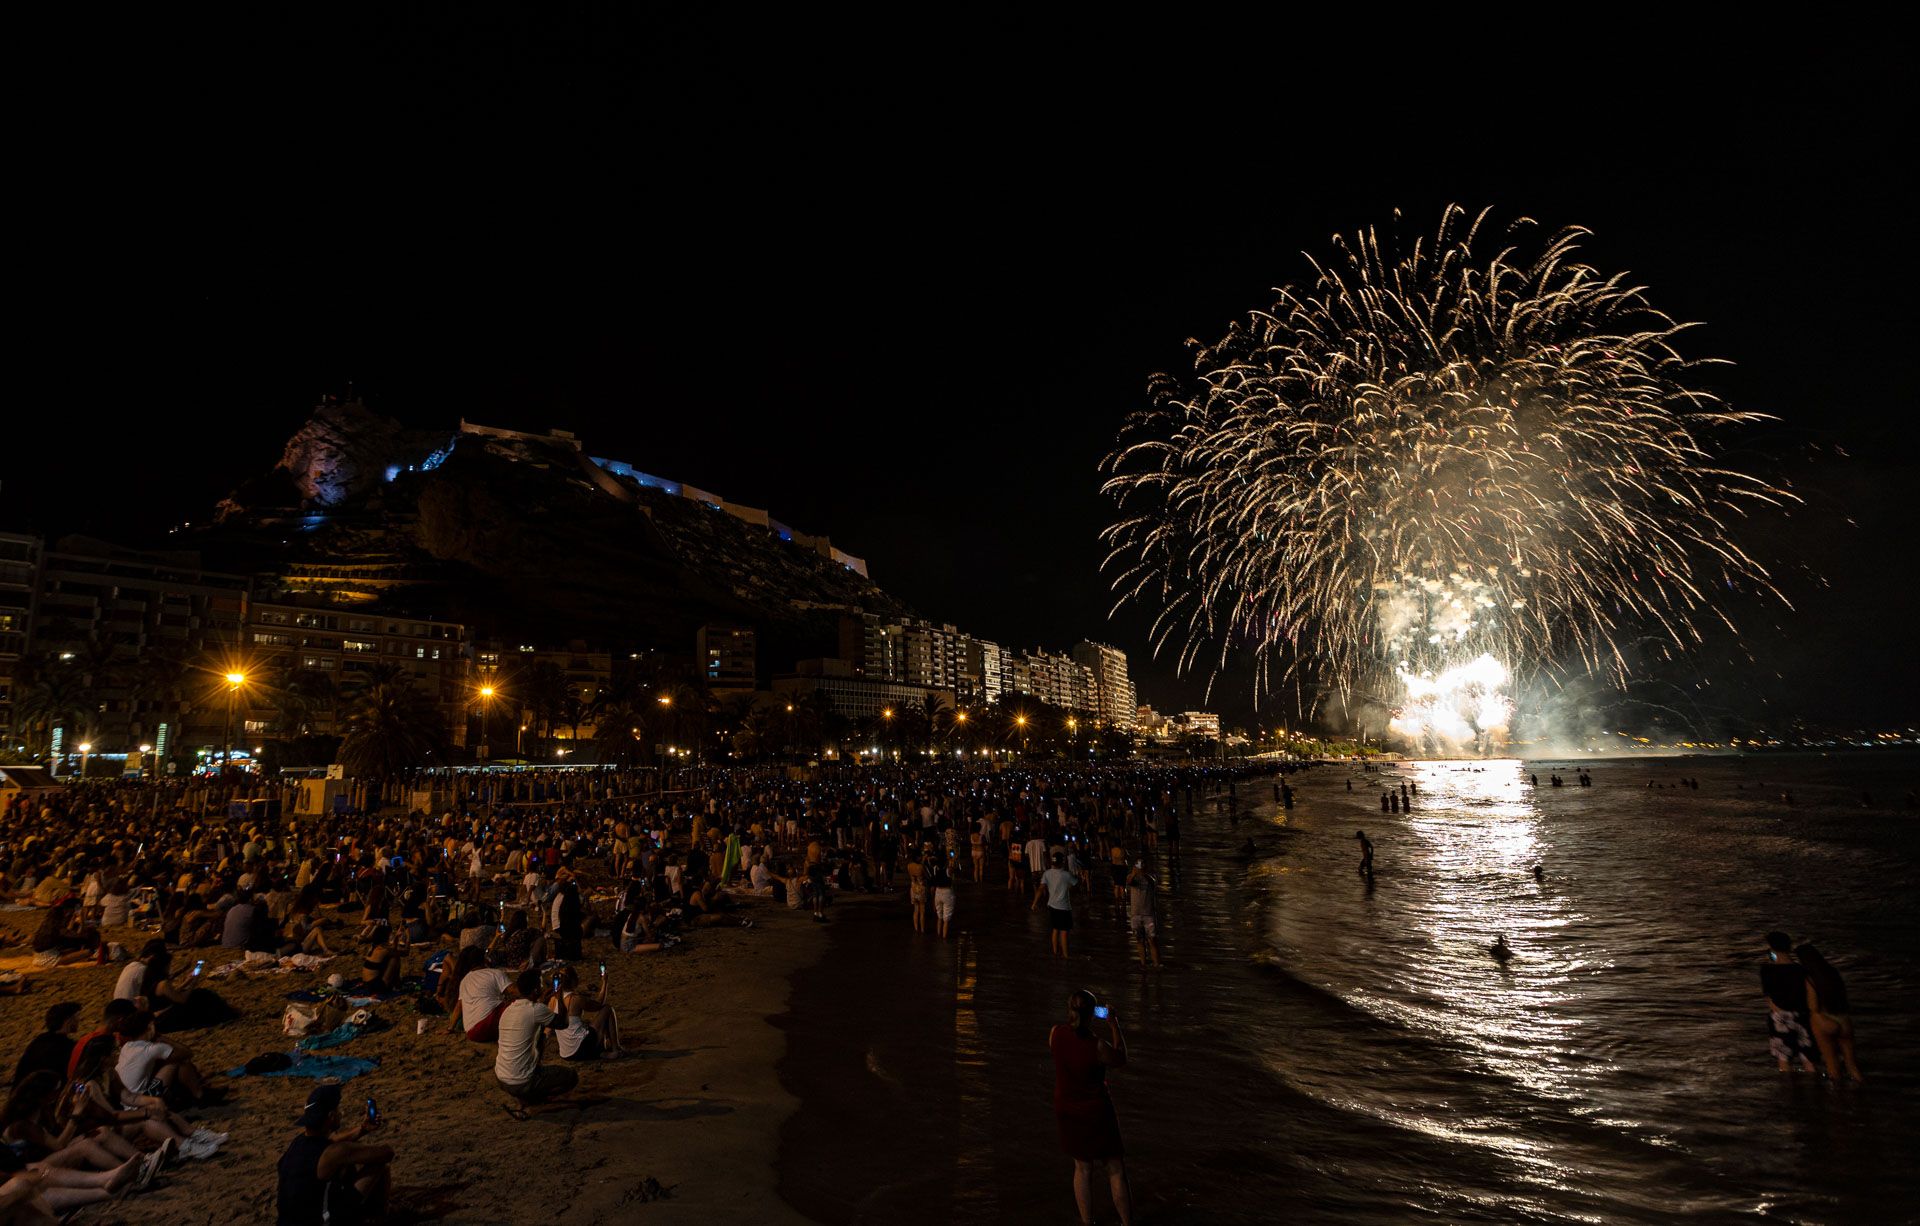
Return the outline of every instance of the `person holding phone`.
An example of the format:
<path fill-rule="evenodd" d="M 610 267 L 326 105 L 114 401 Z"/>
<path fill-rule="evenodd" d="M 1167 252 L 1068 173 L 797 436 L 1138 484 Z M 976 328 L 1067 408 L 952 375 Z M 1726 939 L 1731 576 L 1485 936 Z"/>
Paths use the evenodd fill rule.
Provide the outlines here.
<path fill-rule="evenodd" d="M 542 1103 L 571 1091 L 578 1083 L 578 1076 L 572 1068 L 541 1065 L 540 1055 L 546 1031 L 563 1032 L 569 1025 L 564 993 L 552 993 L 553 1009 L 541 1002 L 548 986 L 537 966 L 522 970 L 513 989 L 513 997 L 499 1017 L 497 1058 L 494 1072 L 498 1084 L 511 1100 L 507 1110 L 517 1118 L 526 1118 L 525 1106 Z"/>
<path fill-rule="evenodd" d="M 291 1142 L 278 1163 L 277 1223 L 281 1226 L 333 1226 L 376 1220 L 384 1215 L 395 1151 L 390 1145 L 366 1143 L 363 1138 L 383 1125 L 374 1110 L 353 1126 L 341 1129 L 341 1086 L 324 1084 L 313 1091 L 299 1120 L 301 1131 Z"/>
<path fill-rule="evenodd" d="M 1073 1190 L 1082 1223 L 1093 1223 L 1093 1182 L 1096 1165 L 1105 1167 L 1111 1197 L 1122 1226 L 1131 1226 L 1131 1202 L 1117 1117 L 1106 1084 L 1107 1070 L 1126 1067 L 1128 1050 L 1118 1021 L 1090 990 L 1081 989 L 1067 1000 L 1067 1022 L 1053 1026 L 1048 1039 L 1055 1069 L 1054 1107 L 1061 1149 L 1074 1161 Z"/>
<path fill-rule="evenodd" d="M 601 1058 L 617 1059 L 624 1055 L 615 1011 L 608 1001 L 606 970 L 602 963 L 597 986 L 582 991 L 577 973 L 571 966 L 562 969 L 554 979 L 556 1001 L 550 1001 L 549 1008 L 568 1017 L 568 1026 L 554 1035 L 561 1058 L 577 1064 Z"/>

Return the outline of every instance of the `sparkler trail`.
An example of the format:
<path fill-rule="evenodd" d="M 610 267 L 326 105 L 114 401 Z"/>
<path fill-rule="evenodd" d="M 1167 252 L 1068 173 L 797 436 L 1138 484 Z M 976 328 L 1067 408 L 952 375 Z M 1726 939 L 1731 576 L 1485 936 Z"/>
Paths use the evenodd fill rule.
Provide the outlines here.
<path fill-rule="evenodd" d="M 1400 251 L 1371 229 L 1334 240 L 1336 258 L 1314 261 L 1309 285 L 1278 289 L 1275 304 L 1235 322 L 1217 343 L 1197 346 L 1191 377 L 1154 376 L 1148 408 L 1131 416 L 1103 467 L 1118 516 L 1104 534 L 1118 599 L 1154 609 L 1154 650 L 1177 649 L 1179 667 L 1217 677 L 1235 646 L 1254 648 L 1256 693 L 1304 673 L 1344 695 L 1393 683 L 1395 674 L 1428 680 L 1484 655 L 1524 673 L 1570 661 L 1622 681 L 1630 666 L 1619 639 L 1651 628 L 1670 654 L 1697 642 L 1722 588 L 1757 588 L 1778 597 L 1763 566 L 1734 543 L 1728 524 L 1753 504 L 1792 501 L 1792 494 L 1726 464 L 1715 444 L 1729 428 L 1771 419 L 1730 408 L 1695 384 L 1705 360 L 1682 357 L 1674 339 L 1687 328 L 1650 306 L 1642 287 L 1578 261 L 1582 228 L 1563 229 L 1526 255 L 1536 224 L 1523 218 L 1496 234 L 1484 211 L 1474 218 L 1451 206 L 1435 234 Z M 1483 686 L 1472 685 L 1472 705 L 1484 709 Z"/>

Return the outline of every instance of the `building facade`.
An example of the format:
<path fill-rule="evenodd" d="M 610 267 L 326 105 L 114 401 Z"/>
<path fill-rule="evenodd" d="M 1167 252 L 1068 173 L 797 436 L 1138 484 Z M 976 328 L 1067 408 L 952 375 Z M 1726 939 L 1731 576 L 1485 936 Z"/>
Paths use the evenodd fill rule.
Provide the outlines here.
<path fill-rule="evenodd" d="M 709 693 L 720 694 L 751 693 L 756 687 L 757 668 L 756 633 L 751 627 L 702 625 L 696 633 L 695 661 Z"/>
<path fill-rule="evenodd" d="M 28 634 L 32 621 L 43 543 L 38 537 L 0 533 L 0 743 L 24 752 L 25 730 L 18 727 L 15 711 L 16 694 L 24 684 L 28 651 Z"/>
<path fill-rule="evenodd" d="M 435 700 L 442 715 L 450 745 L 461 746 L 466 742 L 466 713 L 473 700 L 470 678 L 473 663 L 466 629 L 461 623 L 361 608 L 302 602 L 256 602 L 249 607 L 245 659 L 257 682 L 243 688 L 245 738 L 290 737 L 302 731 L 320 735 L 338 735 L 341 716 L 355 687 L 365 683 L 378 664 L 398 669 Z"/>
<path fill-rule="evenodd" d="M 80 700 L 53 724 L 51 752 L 69 760 L 82 737 L 101 755 L 135 752 L 145 743 L 163 757 L 180 756 L 182 749 L 223 744 L 228 710 L 222 673 L 242 654 L 249 581 L 245 577 L 202 570 L 192 553 L 144 553 L 85 538 L 67 538 L 40 553 L 31 580 L 32 592 L 23 653 L 13 670 L 16 676 L 30 668 L 42 673 L 50 686 Z M 18 562 L 11 570 L 17 583 L 25 568 Z"/>
<path fill-rule="evenodd" d="M 1135 723 L 1137 708 L 1135 691 L 1128 674 L 1126 654 L 1110 645 L 1084 640 L 1073 648 L 1073 658 L 1091 672 L 1094 686 L 1094 705 L 1097 717 L 1104 726 L 1124 731 L 1132 731 Z"/>

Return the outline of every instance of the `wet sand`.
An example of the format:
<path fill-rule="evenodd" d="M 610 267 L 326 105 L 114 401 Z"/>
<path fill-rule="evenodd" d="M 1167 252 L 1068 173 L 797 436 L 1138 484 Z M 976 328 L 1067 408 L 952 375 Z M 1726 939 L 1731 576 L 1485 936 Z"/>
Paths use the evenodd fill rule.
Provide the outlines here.
<path fill-rule="evenodd" d="M 428 1035 L 417 1035 L 412 1004 L 395 1000 L 377 1008 L 393 1025 L 328 1052 L 380 1060 L 380 1069 L 348 1083 L 347 1102 L 374 1095 L 388 1124 L 380 1138 L 398 1149 L 394 1170 L 397 1220 L 509 1224 L 563 1217 L 570 1223 L 803 1222 L 776 1194 L 772 1160 L 781 1124 L 797 1106 L 774 1072 L 786 1040 L 770 1019 L 787 1011 L 791 977 L 825 950 L 825 933 L 800 914 L 766 903 L 750 908 L 756 926 L 702 928 L 675 951 L 620 957 L 604 937 L 588 941 L 584 966 L 592 974 L 605 958 L 628 1046 L 640 1046 L 639 1056 L 582 1067 L 576 1105 L 522 1122 L 509 1118 L 492 1077 L 494 1048 L 442 1033 L 447 1019 L 432 1018 Z M 292 1121 L 315 1082 L 302 1079 L 244 1077 L 229 1083 L 230 1101 L 193 1116 L 231 1138 L 217 1157 L 169 1170 L 149 1192 L 82 1211 L 81 1223 L 183 1224 L 272 1221 L 277 1159 L 296 1130 Z M 230 1069 L 261 1053 L 291 1048 L 279 1025 L 287 992 L 324 980 L 325 972 L 211 980 L 211 986 L 245 1014 L 239 1022 L 178 1035 L 204 1069 Z M 11 1063 L 42 1025 L 45 1008 L 64 999 L 82 1003 L 82 1034 L 94 1029 L 122 965 L 35 972 L 27 995 L 0 997 L 0 1050 Z M 0 913 L 12 954 L 29 938 L 40 912 Z M 638 1190 L 649 1176 L 672 1190 L 670 1199 L 641 1203 Z M 203 951 L 211 968 L 239 956 L 232 951 Z M 327 967 L 350 974 L 358 965 L 357 951 Z M 136 947 L 143 935 L 127 931 L 116 938 Z"/>

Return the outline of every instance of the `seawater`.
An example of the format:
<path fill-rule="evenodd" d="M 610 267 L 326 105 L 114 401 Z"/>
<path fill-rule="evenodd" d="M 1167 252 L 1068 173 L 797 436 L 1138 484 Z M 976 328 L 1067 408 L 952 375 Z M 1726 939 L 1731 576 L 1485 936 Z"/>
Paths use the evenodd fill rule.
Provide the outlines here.
<path fill-rule="evenodd" d="M 1421 762 L 1368 771 L 1333 765 L 1294 776 L 1295 808 L 1283 811 L 1264 782 L 1196 797 L 1178 867 L 1161 859 L 1163 971 L 1142 973 L 1132 962 L 1123 913 L 1100 880 L 1079 916 L 1072 962 L 1048 959 L 1044 926 L 995 862 L 984 885 L 962 884 L 955 942 L 911 933 L 902 901 L 837 906 L 828 955 L 795 982 L 783 1079 L 803 1100 L 783 1136 L 781 1191 L 800 1211 L 825 1222 L 1073 1222 L 1068 1163 L 1054 1144 L 1046 1034 L 1072 988 L 1090 986 L 1113 1005 L 1127 1028 L 1133 1063 L 1112 1076 L 1140 1222 L 1895 1222 L 1920 1220 L 1919 1111 L 1920 908 L 1914 903 L 1917 757 L 1893 750 L 1850 755 L 1590 760 L 1593 788 L 1574 786 L 1572 763 Z M 1865 1087 L 1777 1073 L 1768 1054 L 1757 972 L 1763 932 L 1776 926 L 1820 946 L 1848 979 Z M 1411 812 L 1380 813 L 1379 791 L 1407 780 L 1418 789 Z M 1377 848 L 1372 882 L 1356 873 L 1358 828 Z M 1504 969 L 1486 949 L 1503 932 L 1517 955 Z"/>

